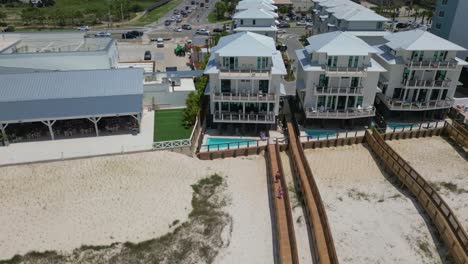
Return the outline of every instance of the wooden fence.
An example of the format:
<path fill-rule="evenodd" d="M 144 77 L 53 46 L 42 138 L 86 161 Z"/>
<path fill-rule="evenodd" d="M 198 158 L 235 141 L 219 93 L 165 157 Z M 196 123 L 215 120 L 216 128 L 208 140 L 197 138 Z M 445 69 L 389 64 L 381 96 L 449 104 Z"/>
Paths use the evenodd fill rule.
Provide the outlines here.
<path fill-rule="evenodd" d="M 454 259 L 457 263 L 464 264 L 468 263 L 468 237 L 464 229 L 451 209 L 443 199 L 420 174 L 413 169 L 406 161 L 387 144 L 382 136 L 376 131 L 367 130 L 365 136 L 365 140 L 372 150 L 381 159 L 383 163 L 408 189 L 417 199 L 419 203 L 432 220 L 446 245 Z"/>

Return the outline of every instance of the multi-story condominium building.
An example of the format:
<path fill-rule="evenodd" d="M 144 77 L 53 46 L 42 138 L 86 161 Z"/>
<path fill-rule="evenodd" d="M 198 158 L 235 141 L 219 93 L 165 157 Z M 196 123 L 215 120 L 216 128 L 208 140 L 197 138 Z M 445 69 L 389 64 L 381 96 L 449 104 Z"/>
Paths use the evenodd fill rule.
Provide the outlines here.
<path fill-rule="evenodd" d="M 245 10 L 254 8 L 259 9 L 268 10 L 266 11 L 276 12 L 278 8 L 278 7 L 274 5 L 270 2 L 266 2 L 262 0 L 263 1 L 240 1 L 236 7 L 236 12 L 244 11 Z"/>
<path fill-rule="evenodd" d="M 280 95 L 284 94 L 284 87 L 282 83 L 282 76 L 286 74 L 286 69 L 280 52 L 276 50 L 273 38 L 250 32 L 242 32 L 220 38 L 217 46 L 212 49 L 211 56 L 204 73 L 210 76 L 207 93 L 210 97 L 210 111 L 213 122 L 218 124 L 227 123 L 260 124 L 275 125 L 279 109 L 279 103 Z"/>
<path fill-rule="evenodd" d="M 250 8 L 245 10 L 238 12 L 233 16 L 233 22 L 234 26 L 233 31 L 236 32 L 241 32 L 248 31 L 260 34 L 271 37 L 276 37 L 276 33 L 278 30 L 275 21 L 278 16 L 275 12 L 269 10 L 254 8 Z"/>
<path fill-rule="evenodd" d="M 456 57 L 456 53 L 465 49 L 451 42 L 441 38 L 429 32 L 421 30 L 413 30 L 391 34 L 384 36 L 386 43 L 375 47 L 379 52 L 373 57 L 388 70 L 381 75 L 379 85 L 381 91 L 377 96 L 376 104 L 385 116 L 404 115 L 409 118 L 419 118 L 430 117 L 443 118 L 444 114 L 453 104 L 453 98 L 462 67 L 468 63 Z"/>
<path fill-rule="evenodd" d="M 316 34 L 334 31 L 380 31 L 384 30 L 384 24 L 388 19 L 379 15 L 373 11 L 350 0 L 312 0 L 314 4 L 313 10 L 313 21 L 314 19 L 313 33 Z"/>
<path fill-rule="evenodd" d="M 318 119 L 330 119 L 353 120 L 361 118 L 366 121 L 375 115 L 374 102 L 380 73 L 386 70 L 370 57 L 376 50 L 357 37 L 348 32 L 336 31 L 317 35 L 308 38 L 309 45 L 304 48 L 296 51 L 298 61 L 297 80 L 296 84 L 298 98 L 307 120 Z"/>
<path fill-rule="evenodd" d="M 433 17 L 432 28 L 429 30 L 434 34 L 446 39 L 468 49 L 468 34 L 466 34 L 466 30 L 468 9 L 468 1 L 464 0 L 438 0 L 435 12 Z M 468 62 L 468 51 L 463 51 L 456 54 L 461 58 Z"/>

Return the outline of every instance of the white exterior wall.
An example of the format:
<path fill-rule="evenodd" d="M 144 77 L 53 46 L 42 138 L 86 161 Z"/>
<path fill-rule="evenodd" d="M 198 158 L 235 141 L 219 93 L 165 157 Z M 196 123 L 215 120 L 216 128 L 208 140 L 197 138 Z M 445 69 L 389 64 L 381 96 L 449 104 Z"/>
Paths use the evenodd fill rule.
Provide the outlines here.
<path fill-rule="evenodd" d="M 9 67 L 40 69 L 55 70 L 80 70 L 103 69 L 108 69 L 113 68 L 116 66 L 118 59 L 118 54 L 116 46 L 112 45 L 108 51 L 84 52 L 73 52 L 51 53 L 26 53 L 4 54 L 0 54 L 0 66 Z"/>
<path fill-rule="evenodd" d="M 269 27 L 273 25 L 275 25 L 275 19 L 270 19 L 234 19 L 234 23 L 236 26 L 237 27 Z M 241 20 L 243 21 L 243 24 L 241 26 Z M 255 20 L 255 24 L 254 26 L 253 22 Z"/>

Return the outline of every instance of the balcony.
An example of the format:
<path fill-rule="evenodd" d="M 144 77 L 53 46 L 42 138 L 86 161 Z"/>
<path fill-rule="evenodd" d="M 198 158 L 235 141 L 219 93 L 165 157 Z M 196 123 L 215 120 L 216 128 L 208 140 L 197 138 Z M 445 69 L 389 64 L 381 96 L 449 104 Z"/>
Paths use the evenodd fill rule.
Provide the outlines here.
<path fill-rule="evenodd" d="M 407 62 L 408 61 L 405 65 L 410 68 L 415 69 L 454 69 L 456 68 L 458 64 L 456 60 L 444 61 L 433 61 L 429 60 L 419 61 L 413 61 L 412 62 L 410 58 L 407 58 Z"/>
<path fill-rule="evenodd" d="M 437 80 L 403 80 L 402 85 L 406 88 L 421 88 L 425 89 L 432 88 L 449 88 L 451 84 L 452 80 L 443 80 L 445 81 Z"/>
<path fill-rule="evenodd" d="M 349 119 L 369 117 L 375 116 L 375 110 L 372 106 L 368 108 L 364 109 L 361 108 L 341 110 L 316 110 L 312 108 L 308 108 L 306 111 L 306 118 L 313 119 Z"/>
<path fill-rule="evenodd" d="M 220 113 L 216 111 L 213 115 L 213 122 L 224 123 L 249 123 L 270 124 L 274 124 L 275 122 L 275 116 L 273 112 L 268 113 L 270 114 L 264 113 L 256 113 L 246 114 L 234 112 L 224 112 Z"/>
<path fill-rule="evenodd" d="M 356 87 L 326 87 L 314 86 L 314 95 L 362 95 L 363 93 L 363 88 L 362 86 Z"/>
<path fill-rule="evenodd" d="M 325 66 L 326 75 L 329 76 L 340 76 L 347 77 L 345 76 L 354 77 L 366 77 L 367 75 L 367 67 L 337 67 Z"/>
<path fill-rule="evenodd" d="M 219 64 L 218 67 L 220 71 L 220 78 L 223 79 L 223 78 L 230 79 L 269 79 L 270 75 L 270 71 L 268 70 L 258 70 L 253 68 L 255 67 L 240 67 L 236 69 L 231 69 L 223 67 L 222 68 Z"/>
<path fill-rule="evenodd" d="M 385 96 L 382 94 L 378 94 L 378 96 L 385 104 L 390 110 L 403 111 L 422 111 L 429 110 L 444 109 L 452 107 L 454 101 L 451 97 L 444 100 L 432 100 L 425 102 L 408 102 L 397 99 L 393 99 Z"/>
<path fill-rule="evenodd" d="M 277 96 L 277 95 L 270 93 L 249 94 L 233 93 L 214 93 L 212 96 L 212 100 L 216 102 L 216 101 L 225 102 L 269 102 L 273 103 L 276 102 Z"/>

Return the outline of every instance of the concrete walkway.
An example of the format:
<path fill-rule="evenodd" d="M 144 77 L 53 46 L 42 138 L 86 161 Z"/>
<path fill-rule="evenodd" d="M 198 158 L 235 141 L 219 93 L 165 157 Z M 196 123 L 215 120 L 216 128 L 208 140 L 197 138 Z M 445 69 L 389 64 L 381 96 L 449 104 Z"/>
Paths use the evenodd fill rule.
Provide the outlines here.
<path fill-rule="evenodd" d="M 0 147 L 0 166 L 4 165 L 22 163 L 57 160 L 99 155 L 113 154 L 137 151 L 152 150 L 154 122 L 154 112 L 144 112 L 142 118 L 141 131 L 137 136 L 129 135 L 122 135 L 82 138 L 43 141 L 19 143 L 13 143 L 6 147 Z"/>

